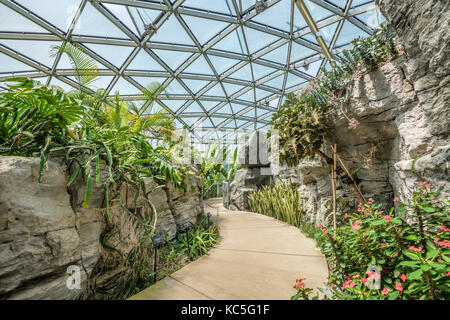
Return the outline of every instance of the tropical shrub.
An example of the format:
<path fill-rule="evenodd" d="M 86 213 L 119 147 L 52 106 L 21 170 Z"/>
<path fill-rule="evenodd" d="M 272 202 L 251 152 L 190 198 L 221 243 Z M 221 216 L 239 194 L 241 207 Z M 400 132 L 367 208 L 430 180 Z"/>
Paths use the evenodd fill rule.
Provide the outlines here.
<path fill-rule="evenodd" d="M 350 129 L 358 125 L 358 120 L 348 118 L 344 111 L 343 106 L 349 98 L 354 77 L 371 70 L 399 53 L 389 32 L 384 27 L 381 32 L 368 39 L 358 38 L 352 41 L 354 49 L 342 51 L 342 64 L 333 66 L 329 71 L 322 69 L 322 75 L 313 81 L 313 85 L 299 94 L 289 93 L 285 101 L 273 116 L 271 122 L 272 128 L 268 133 L 269 137 L 277 129 L 279 137 L 279 155 L 280 163 L 290 166 L 296 165 L 303 159 L 318 154 L 323 158 L 327 157 L 319 150 L 322 146 L 324 138 L 330 131 L 330 115 L 339 112 L 348 119 Z"/>
<path fill-rule="evenodd" d="M 177 241 L 174 246 L 177 251 L 182 254 L 186 254 L 190 258 L 197 258 L 207 253 L 211 247 L 212 247 L 217 243 L 219 236 L 218 230 L 216 224 L 210 223 L 208 219 L 204 219 L 196 226 L 188 230 L 189 236 L 185 233 L 179 233 L 177 237 Z"/>
<path fill-rule="evenodd" d="M 89 206 L 94 182 L 103 184 L 105 189 L 104 203 L 107 220 L 106 230 L 101 239 L 102 244 L 107 251 L 116 253 L 119 257 L 119 266 L 123 269 L 103 288 L 99 288 L 94 285 L 94 291 L 102 292 L 111 297 L 126 297 L 135 288 L 147 284 L 151 275 L 149 255 L 152 249 L 151 238 L 154 233 L 158 213 L 147 197 L 153 190 L 146 190 L 144 178 L 151 177 L 161 184 L 170 182 L 177 188 L 185 191 L 190 173 L 171 157 L 171 149 L 164 144 L 174 128 L 173 118 L 166 111 L 153 109 L 155 98 L 162 93 L 161 85 L 153 83 L 143 90 L 141 97 L 144 103 L 140 106 L 123 100 L 118 93 L 112 98 L 106 97 L 104 88 L 94 91 L 89 87 L 98 75 L 96 64 L 77 47 L 69 45 L 58 49 L 68 55 L 74 67 L 74 74 L 82 87 L 66 92 L 57 86 L 45 86 L 38 82 L 25 78 L 16 78 L 7 80 L 9 91 L 0 93 L 0 155 L 39 156 L 41 160 L 38 181 L 42 181 L 48 159 L 52 157 L 65 161 L 70 175 L 67 188 L 80 181 L 86 184 L 83 206 Z M 108 245 L 108 239 L 122 232 L 125 226 L 131 239 L 127 239 L 133 246 L 126 254 Z M 136 195 L 134 201 L 143 199 L 144 205 L 138 212 L 132 212 L 127 209 L 127 204 L 120 203 L 120 191 L 133 188 Z M 121 206 L 128 214 L 118 229 L 112 222 L 113 217 L 110 213 L 110 202 Z M 150 139 L 161 139 L 163 143 L 156 147 L 151 144 Z M 101 173 L 102 167 L 106 168 L 107 174 L 106 180 Z"/>
<path fill-rule="evenodd" d="M 323 291 L 330 299 L 450 299 L 450 233 L 449 214 L 450 202 L 440 196 L 433 185 L 422 182 L 419 190 L 415 192 L 409 203 L 402 203 L 395 197 L 399 211 L 396 217 L 393 207 L 388 214 L 379 210 L 381 205 L 377 205 L 370 199 L 368 203 L 359 205 L 357 212 L 345 215 L 346 222 L 342 224 L 335 230 L 318 226 L 319 231 L 315 235 L 318 244 L 328 260 L 331 271 L 328 280 L 328 288 Z"/>
<path fill-rule="evenodd" d="M 222 195 L 220 191 L 221 182 L 225 180 L 229 181 L 233 181 L 236 171 L 241 167 L 237 160 L 237 149 L 236 147 L 230 159 L 230 155 L 231 150 L 229 146 L 225 146 L 219 147 L 215 142 L 208 145 L 203 156 L 201 156 L 201 173 L 200 175 L 202 179 L 204 191 L 204 198 L 209 198 L 218 197 Z M 229 159 L 231 163 L 226 163 Z"/>
<path fill-rule="evenodd" d="M 301 223 L 303 213 L 300 195 L 298 188 L 287 181 L 280 181 L 276 183 L 266 186 L 261 186 L 260 189 L 253 191 L 249 196 L 249 203 L 252 211 L 272 217 L 298 227 Z"/>

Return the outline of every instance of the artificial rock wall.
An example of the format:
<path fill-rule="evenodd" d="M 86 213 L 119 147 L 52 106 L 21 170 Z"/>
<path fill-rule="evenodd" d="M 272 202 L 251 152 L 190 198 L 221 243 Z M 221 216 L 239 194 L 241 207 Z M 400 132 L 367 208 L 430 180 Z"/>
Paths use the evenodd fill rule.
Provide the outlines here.
<path fill-rule="evenodd" d="M 330 145 L 336 143 L 338 152 L 352 174 L 357 177 L 359 187 L 366 198 L 371 197 L 382 203 L 385 209 L 389 209 L 394 205 L 393 198 L 398 197 L 405 202 L 417 188 L 420 181 L 426 180 L 442 188 L 443 194 L 450 194 L 450 42 L 450 2 L 446 0 L 377 0 L 381 10 L 395 31 L 397 40 L 403 46 L 402 55 L 355 80 L 349 102 L 344 108 L 348 116 L 356 118 L 360 123 L 356 129 L 349 129 L 347 120 L 341 116 L 334 119 L 333 135 L 325 141 L 323 152 L 332 157 Z M 300 188 L 307 219 L 319 223 L 324 223 L 324 217 L 332 196 L 332 188 L 330 167 L 317 157 L 311 160 L 305 160 L 296 167 L 290 168 L 275 168 L 274 180 L 289 179 Z M 337 197 L 345 197 L 351 195 L 349 188 L 338 181 Z"/>
<path fill-rule="evenodd" d="M 74 299 L 86 291 L 88 280 L 97 264 L 102 262 L 101 257 L 106 254 L 101 243 L 107 224 L 109 228 L 116 228 L 129 214 L 118 204 L 111 206 L 112 222 L 107 223 L 106 216 L 102 209 L 104 194 L 104 187 L 102 183 L 94 184 L 91 201 L 88 208 L 82 208 L 85 185 L 79 180 L 67 190 L 68 175 L 65 164 L 49 161 L 41 184 L 37 181 L 40 162 L 38 158 L 12 157 L 0 157 L 0 298 L 13 299 Z M 188 220 L 196 224 L 204 214 L 201 193 L 202 186 L 200 178 L 194 177 L 184 194 L 170 185 L 156 189 L 148 196 L 159 212 L 156 232 L 169 240 L 175 237 L 178 223 Z M 68 270 L 69 266 L 77 266 L 81 272 L 81 289 L 69 289 L 66 283 L 69 277 Z M 134 211 L 134 194 L 129 190 L 128 201 L 122 199 L 121 203 L 126 203 L 127 209 Z M 158 186 L 154 180 L 149 178 L 145 181 L 148 192 Z M 132 236 L 125 231 L 120 236 L 125 239 Z M 107 170 L 102 169 L 102 180 L 107 178 Z M 117 241 L 117 245 L 123 250 L 124 241 Z M 118 239 L 109 238 L 108 245 Z M 138 212 L 143 203 L 138 201 Z M 125 194 L 122 189 L 121 194 L 123 199 Z"/>

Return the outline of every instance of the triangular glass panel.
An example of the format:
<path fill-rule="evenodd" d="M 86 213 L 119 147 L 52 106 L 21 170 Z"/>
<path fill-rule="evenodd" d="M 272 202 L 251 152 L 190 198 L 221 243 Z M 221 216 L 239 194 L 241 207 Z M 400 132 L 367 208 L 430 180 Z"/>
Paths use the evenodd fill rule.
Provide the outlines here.
<path fill-rule="evenodd" d="M 268 53 L 261 56 L 261 58 L 275 62 L 283 64 L 285 64 L 287 60 L 288 47 L 288 43 L 283 45 L 273 50 Z"/>
<path fill-rule="evenodd" d="M 165 69 L 150 56 L 146 51 L 141 49 L 127 68 L 129 70 L 139 70 L 158 71 L 165 71 Z"/>
<path fill-rule="evenodd" d="M 243 54 L 247 54 L 241 30 L 240 28 L 236 28 L 236 29 L 222 39 L 216 44 L 211 48 L 227 51 L 230 51 Z"/>
<path fill-rule="evenodd" d="M 264 83 L 264 85 L 270 86 L 281 90 L 282 88 L 283 83 L 284 79 L 284 74 L 281 75 Z"/>
<path fill-rule="evenodd" d="M 216 127 L 223 122 L 224 122 L 225 119 L 221 118 L 214 117 L 210 117 L 210 119 L 213 123 L 215 127 Z"/>
<path fill-rule="evenodd" d="M 209 81 L 203 80 L 188 79 L 186 78 L 181 80 L 188 86 L 191 91 L 195 94 L 198 92 L 209 83 Z"/>
<path fill-rule="evenodd" d="M 252 63 L 252 66 L 254 74 L 255 81 L 260 79 L 276 71 L 275 69 L 265 66 L 256 63 Z"/>
<path fill-rule="evenodd" d="M 48 33 L 48 31 L 42 28 L 28 19 L 10 9 L 3 4 L 0 11 L 0 17 L 1 25 L 0 29 L 3 31 L 20 32 L 41 32 Z"/>
<path fill-rule="evenodd" d="M 77 11 L 81 1 L 79 0 L 60 0 L 56 1 L 52 0 L 43 0 L 37 1 L 23 0 L 15 1 L 43 18 L 63 31 L 67 31 Z M 1 19 L 0 21 L 4 22 L 2 14 L 0 14 Z M 23 28 L 19 28 L 20 31 L 24 31 Z M 1 10 L 3 14 L 4 6 Z M 5 23 L 9 26 L 8 22 Z M 19 21 L 14 21 L 17 23 Z"/>
<path fill-rule="evenodd" d="M 205 95 L 214 96 L 226 97 L 220 84 L 221 83 L 218 83 L 215 85 L 205 93 Z"/>
<path fill-rule="evenodd" d="M 135 76 L 137 77 L 130 77 L 144 87 L 146 87 L 150 84 L 155 82 L 160 84 L 162 85 L 165 81 L 168 78 L 156 77 L 139 77 Z M 164 92 L 163 95 L 165 94 Z M 167 93 L 169 93 L 168 91 Z"/>
<path fill-rule="evenodd" d="M 205 44 L 207 42 L 219 33 L 227 26 L 230 24 L 210 19 L 205 19 L 187 15 L 183 15 L 182 17 L 192 32 L 201 45 Z"/>
<path fill-rule="evenodd" d="M 373 2 L 374 1 L 368 0 L 353 0 L 351 7 L 353 8 L 364 5 L 365 4 L 369 4 Z"/>
<path fill-rule="evenodd" d="M 178 81 L 178 80 L 175 79 L 171 82 L 170 82 L 166 89 L 166 90 L 168 94 L 187 95 L 188 93 L 185 89 Z"/>
<path fill-rule="evenodd" d="M 243 120 L 237 119 L 235 120 L 236 122 L 237 127 L 240 127 L 248 122 L 247 120 Z M 237 134 L 239 135 L 237 136 L 244 137 L 247 135 L 243 132 Z"/>
<path fill-rule="evenodd" d="M 150 42 L 159 42 L 180 44 L 187 45 L 194 45 L 192 40 L 184 29 L 182 25 L 178 22 L 177 18 L 172 14 L 164 23 L 155 34 L 151 37 Z"/>
<path fill-rule="evenodd" d="M 230 115 L 234 114 L 233 113 L 230 107 L 230 104 L 228 103 L 223 106 L 223 107 L 213 113 L 220 113 Z"/>
<path fill-rule="evenodd" d="M 293 28 L 293 32 L 296 32 L 303 29 L 307 28 L 307 24 L 299 10 L 296 7 L 294 10 Z"/>
<path fill-rule="evenodd" d="M 214 74 L 209 65 L 203 56 L 204 55 L 200 55 L 197 59 L 186 68 L 183 72 L 188 73 L 200 74 L 209 75 L 214 75 Z"/>
<path fill-rule="evenodd" d="M 143 24 L 153 24 L 157 17 L 158 17 L 163 14 L 163 12 L 155 10 L 140 8 L 135 7 L 131 6 L 127 7 L 133 19 L 137 26 L 139 32 L 142 34 L 145 32 L 145 25 Z"/>
<path fill-rule="evenodd" d="M 115 94 L 118 90 L 120 94 L 121 95 L 138 95 L 142 93 L 141 91 L 129 82 L 121 77 L 120 77 L 112 89 L 111 88 L 110 94 Z"/>
<path fill-rule="evenodd" d="M 291 54 L 290 63 L 293 63 L 311 56 L 318 53 L 317 51 L 311 49 L 301 45 L 295 42 L 292 42 Z"/>
<path fill-rule="evenodd" d="M 206 110 L 208 112 L 215 108 L 215 107 L 220 103 L 216 101 L 204 100 L 199 101 Z"/>
<path fill-rule="evenodd" d="M 0 40 L 0 43 L 32 59 L 41 64 L 51 67 L 55 61 L 55 57 L 51 57 L 53 50 L 53 46 L 59 46 L 62 44 L 57 41 L 46 41 L 24 40 Z"/>
<path fill-rule="evenodd" d="M 369 36 L 369 34 L 368 34 L 348 21 L 345 21 L 336 43 L 336 47 L 341 47 L 339 46 L 345 45 L 351 42 L 351 41 L 359 36 L 365 38 Z"/>
<path fill-rule="evenodd" d="M 181 112 L 183 113 L 204 113 L 204 111 L 196 101 L 195 101 L 189 105 L 186 109 Z"/>
<path fill-rule="evenodd" d="M 239 8 L 241 12 L 247 11 L 246 10 L 255 5 L 255 1 L 251 0 L 240 0 L 239 3 Z"/>
<path fill-rule="evenodd" d="M 267 114 L 268 112 L 267 110 L 258 108 L 256 110 L 257 116 L 258 118 L 262 116 L 263 115 Z"/>
<path fill-rule="evenodd" d="M 233 6 L 232 5 L 228 6 L 226 0 L 213 0 L 215 1 L 207 0 L 187 0 L 183 2 L 182 6 L 201 9 L 203 10 L 212 11 L 229 14 L 231 15 L 230 11 Z M 233 13 L 232 14 L 234 14 L 234 10 L 232 11 Z"/>
<path fill-rule="evenodd" d="M 274 93 L 270 92 L 260 89 L 256 88 L 255 90 L 256 96 L 256 100 L 258 101 L 267 97 L 271 95 L 272 94 Z"/>
<path fill-rule="evenodd" d="M 256 125 L 256 129 L 260 130 L 261 129 L 265 128 L 267 125 L 263 123 L 257 123 Z"/>
<path fill-rule="evenodd" d="M 191 53 L 187 52 L 176 51 L 166 50 L 160 50 L 156 49 L 154 50 L 153 50 L 163 61 L 166 65 L 168 65 L 170 69 L 174 71 L 192 55 Z"/>
<path fill-rule="evenodd" d="M 234 114 L 236 114 L 248 107 L 248 106 L 235 103 L 231 103 L 231 106 L 233 110 Z"/>
<path fill-rule="evenodd" d="M 317 35 L 321 35 L 327 45 L 329 46 L 332 40 L 338 26 L 339 22 L 335 22 L 335 23 L 319 29 L 319 34 Z M 313 34 L 309 33 L 303 37 L 304 39 L 308 40 L 313 43 L 317 44 L 317 40 Z"/>
<path fill-rule="evenodd" d="M 193 127 L 191 126 L 199 119 L 195 117 L 181 117 L 181 120 L 185 122 L 189 127 Z"/>
<path fill-rule="evenodd" d="M 237 98 L 238 99 L 245 100 L 250 102 L 254 102 L 254 93 L 253 89 L 252 89 L 248 91 L 242 95 Z"/>
<path fill-rule="evenodd" d="M 288 73 L 288 75 L 286 83 L 286 88 L 288 88 L 299 85 L 300 84 L 306 82 L 306 80 L 291 73 Z"/>
<path fill-rule="evenodd" d="M 327 17 L 334 15 L 332 12 L 325 9 L 309 0 L 304 0 L 306 6 L 309 10 L 312 17 L 316 23 L 317 23 Z"/>
<path fill-rule="evenodd" d="M 304 67 L 298 68 L 298 70 L 303 72 L 313 77 L 315 77 L 318 73 L 320 70 L 321 65 L 323 60 L 318 60 L 318 61 L 311 63 L 308 65 Z"/>
<path fill-rule="evenodd" d="M 225 82 L 223 82 L 224 87 L 228 96 L 232 96 L 235 93 L 245 87 L 241 85 L 238 85 Z"/>
<path fill-rule="evenodd" d="M 345 9 L 346 5 L 348 1 L 346 0 L 329 0 L 329 2 L 330 2 L 336 6 L 342 8 L 340 9 Z"/>
<path fill-rule="evenodd" d="M 249 117 L 254 118 L 255 116 L 255 108 L 252 108 L 243 114 L 241 116 Z"/>
<path fill-rule="evenodd" d="M 119 46 L 108 45 L 100 44 L 85 44 L 87 47 L 117 67 L 120 68 L 129 56 L 133 50 L 133 47 Z"/>
<path fill-rule="evenodd" d="M 222 126 L 222 128 L 229 129 L 234 129 L 236 128 L 235 121 L 233 120 L 231 121 L 226 124 Z M 227 139 L 232 140 L 236 139 L 235 138 L 233 134 L 230 133 L 232 132 L 226 132 L 227 138 Z"/>
<path fill-rule="evenodd" d="M 269 10 L 266 10 L 259 14 L 254 18 L 252 20 L 281 30 L 289 32 L 290 30 L 290 21 L 291 5 L 291 1 L 281 1 L 271 6 Z M 294 5 L 294 10 L 298 9 Z"/>
<path fill-rule="evenodd" d="M 378 19 L 382 24 L 383 20 L 381 13 L 378 18 L 378 14 L 376 10 L 373 10 L 354 16 L 369 27 L 373 29 L 377 28 L 379 26 Z"/>
<path fill-rule="evenodd" d="M 78 34 L 91 36 L 122 38 L 128 39 L 128 36 L 124 33 L 88 2 L 87 2 L 77 23 L 74 29 L 73 34 Z"/>
<path fill-rule="evenodd" d="M 168 108 L 174 112 L 177 112 L 186 102 L 186 100 L 178 100 L 172 99 L 174 100 L 168 100 L 162 99 L 161 102 L 165 104 Z"/>
<path fill-rule="evenodd" d="M 181 129 L 184 128 L 184 124 L 181 123 L 178 119 L 174 119 L 174 122 L 177 129 Z"/>
<path fill-rule="evenodd" d="M 252 74 L 251 69 L 249 64 L 247 64 L 245 65 L 233 73 L 228 76 L 228 77 L 232 78 L 245 80 L 248 81 L 252 81 Z"/>
<path fill-rule="evenodd" d="M 34 68 L 23 63 L 19 61 L 1 53 L 0 52 L 0 57 L 1 73 L 11 72 L 26 71 L 34 70 Z"/>
<path fill-rule="evenodd" d="M 118 19 L 130 30 L 135 34 L 139 36 L 140 34 L 136 28 L 126 6 L 122 5 L 104 3 L 103 5 Z"/>
<path fill-rule="evenodd" d="M 244 26 L 244 30 L 249 50 L 251 54 L 256 52 L 272 43 L 280 38 L 251 28 L 245 27 Z"/>
<path fill-rule="evenodd" d="M 223 73 L 230 68 L 238 63 L 238 61 L 233 59 L 230 59 L 210 54 L 209 53 L 208 57 L 219 75 Z"/>

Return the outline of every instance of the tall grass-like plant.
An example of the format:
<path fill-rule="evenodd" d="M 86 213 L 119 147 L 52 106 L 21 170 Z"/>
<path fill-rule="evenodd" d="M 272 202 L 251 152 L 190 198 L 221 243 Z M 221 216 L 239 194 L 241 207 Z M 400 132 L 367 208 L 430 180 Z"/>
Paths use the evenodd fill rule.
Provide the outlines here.
<path fill-rule="evenodd" d="M 302 209 L 300 193 L 298 189 L 288 181 L 282 181 L 266 186 L 262 186 L 260 189 L 256 190 L 249 195 L 249 203 L 252 211 L 275 218 L 279 220 L 298 227 L 300 226 L 302 219 L 303 211 Z"/>

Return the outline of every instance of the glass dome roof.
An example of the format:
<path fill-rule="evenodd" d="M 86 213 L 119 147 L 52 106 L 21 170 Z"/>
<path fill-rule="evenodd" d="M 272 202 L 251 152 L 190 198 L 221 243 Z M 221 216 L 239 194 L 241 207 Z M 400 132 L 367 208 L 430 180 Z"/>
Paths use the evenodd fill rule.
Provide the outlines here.
<path fill-rule="evenodd" d="M 51 47 L 69 42 L 74 43 L 97 62 L 100 76 L 94 86 L 106 88 L 111 96 L 118 90 L 124 99 L 137 100 L 142 88 L 151 82 L 157 81 L 168 87 L 165 94 L 159 97 L 158 103 L 174 115 L 179 128 L 186 127 L 193 132 L 197 143 L 225 137 L 235 139 L 242 131 L 264 128 L 286 93 L 299 90 L 324 67 L 330 66 L 324 53 L 293 0 L 180 0 L 176 1 L 112 0 L 0 0 L 0 81 L 12 76 L 26 76 L 67 89 L 77 86 L 69 60 L 64 55 L 50 56 Z M 355 0 L 304 0 L 306 5 L 334 59 L 339 59 L 339 53 L 349 46 L 351 40 L 359 36 L 366 37 L 384 20 L 373 1 Z"/>

